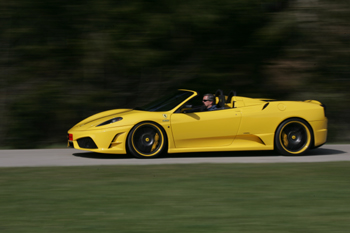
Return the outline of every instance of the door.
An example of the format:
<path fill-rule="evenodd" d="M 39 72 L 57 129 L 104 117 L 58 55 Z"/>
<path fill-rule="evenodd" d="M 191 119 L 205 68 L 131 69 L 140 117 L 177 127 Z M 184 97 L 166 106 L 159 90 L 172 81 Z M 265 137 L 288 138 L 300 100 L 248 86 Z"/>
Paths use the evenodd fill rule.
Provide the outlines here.
<path fill-rule="evenodd" d="M 175 146 L 177 148 L 192 148 L 215 147 L 229 146 L 233 142 L 239 127 L 241 119 L 241 112 L 236 109 L 226 109 L 222 110 L 188 113 L 174 113 L 171 117 L 171 125 Z"/>

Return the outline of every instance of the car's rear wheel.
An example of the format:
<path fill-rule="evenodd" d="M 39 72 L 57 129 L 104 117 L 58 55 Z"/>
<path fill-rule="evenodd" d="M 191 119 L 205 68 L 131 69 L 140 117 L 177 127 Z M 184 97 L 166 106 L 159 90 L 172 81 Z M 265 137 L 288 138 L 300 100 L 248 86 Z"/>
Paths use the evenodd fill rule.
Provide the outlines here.
<path fill-rule="evenodd" d="M 161 127 L 154 123 L 150 122 L 143 122 L 136 125 L 130 132 L 128 138 L 128 142 L 127 144 L 129 152 L 138 158 L 152 158 L 157 157 L 162 154 L 165 150 L 166 146 L 166 137 L 164 131 Z"/>
<path fill-rule="evenodd" d="M 275 136 L 275 147 L 278 152 L 285 155 L 299 155 L 303 154 L 311 147 L 313 139 L 312 132 L 311 128 L 307 122 L 301 119 L 297 118 L 291 118 L 281 123 L 277 129 Z"/>

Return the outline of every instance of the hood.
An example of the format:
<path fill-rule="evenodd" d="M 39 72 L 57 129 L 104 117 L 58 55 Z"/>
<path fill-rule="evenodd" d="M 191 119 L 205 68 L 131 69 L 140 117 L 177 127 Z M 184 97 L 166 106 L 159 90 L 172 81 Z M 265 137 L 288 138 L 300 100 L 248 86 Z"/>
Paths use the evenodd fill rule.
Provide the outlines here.
<path fill-rule="evenodd" d="M 77 130 L 90 130 L 94 128 L 100 124 L 117 117 L 123 117 L 123 120 L 117 122 L 102 126 L 99 126 L 98 129 L 113 127 L 125 125 L 127 121 L 124 120 L 126 115 L 131 115 L 136 113 L 141 111 L 135 111 L 137 110 L 127 109 L 114 109 L 116 110 L 103 111 L 105 112 L 98 113 L 87 118 L 75 125 L 72 129 Z"/>

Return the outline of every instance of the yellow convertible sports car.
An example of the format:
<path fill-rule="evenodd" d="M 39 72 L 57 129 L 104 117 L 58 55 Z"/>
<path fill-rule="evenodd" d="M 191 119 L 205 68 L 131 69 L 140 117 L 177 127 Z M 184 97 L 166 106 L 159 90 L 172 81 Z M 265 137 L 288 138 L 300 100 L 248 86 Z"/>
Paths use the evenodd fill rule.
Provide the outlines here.
<path fill-rule="evenodd" d="M 327 120 L 324 106 L 316 100 L 296 101 L 279 101 L 263 99 L 256 99 L 237 96 L 233 90 L 227 96 L 219 89 L 215 94 L 217 110 L 213 111 L 201 111 L 194 107 L 202 104 L 202 97 L 195 91 L 182 89 L 140 108 L 110 110 L 96 114 L 80 122 L 68 131 L 68 145 L 77 149 L 101 153 L 122 154 L 130 153 L 139 158 L 147 158 L 156 157 L 164 153 L 204 152 L 211 151 L 275 150 L 284 155 L 302 155 L 309 149 L 318 147 L 326 142 L 327 134 Z"/>

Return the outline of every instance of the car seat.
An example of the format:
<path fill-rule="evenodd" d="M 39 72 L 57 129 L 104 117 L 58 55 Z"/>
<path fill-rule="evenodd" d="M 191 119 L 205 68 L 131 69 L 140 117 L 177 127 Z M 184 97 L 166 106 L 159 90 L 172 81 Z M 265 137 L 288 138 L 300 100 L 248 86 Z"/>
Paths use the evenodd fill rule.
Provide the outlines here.
<path fill-rule="evenodd" d="M 217 108 L 220 109 L 224 109 L 225 105 L 225 97 L 222 90 L 218 89 L 215 94 L 215 103 Z"/>
<path fill-rule="evenodd" d="M 236 95 L 236 91 L 231 90 L 229 93 L 229 95 L 227 97 L 226 102 L 226 106 L 232 108 L 236 107 L 235 106 L 235 98 L 234 98 Z"/>

